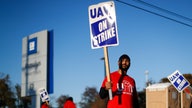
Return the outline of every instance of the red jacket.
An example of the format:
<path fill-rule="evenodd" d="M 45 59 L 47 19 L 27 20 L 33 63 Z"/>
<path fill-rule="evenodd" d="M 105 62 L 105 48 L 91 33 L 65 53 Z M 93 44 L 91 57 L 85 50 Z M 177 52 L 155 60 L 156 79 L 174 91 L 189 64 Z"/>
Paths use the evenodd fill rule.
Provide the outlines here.
<path fill-rule="evenodd" d="M 112 85 L 112 87 L 113 99 L 108 101 L 107 108 L 138 108 L 138 101 L 136 88 L 135 81 L 133 78 L 127 75 L 123 76 L 122 75 L 117 72 L 119 71 L 116 71 L 110 74 L 110 75 L 113 87 Z M 105 88 L 105 82 L 108 80 L 105 78 L 102 84 L 102 87 Z"/>
<path fill-rule="evenodd" d="M 45 103 L 41 105 L 41 108 L 49 108 L 49 106 Z"/>
<path fill-rule="evenodd" d="M 67 100 L 64 105 L 63 108 L 76 108 L 76 107 L 75 103 L 69 100 Z"/>

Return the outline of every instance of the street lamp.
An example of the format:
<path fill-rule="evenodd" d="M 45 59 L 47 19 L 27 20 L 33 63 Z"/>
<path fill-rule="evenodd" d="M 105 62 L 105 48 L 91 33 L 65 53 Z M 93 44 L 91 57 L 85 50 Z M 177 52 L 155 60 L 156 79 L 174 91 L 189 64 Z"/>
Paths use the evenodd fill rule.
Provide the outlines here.
<path fill-rule="evenodd" d="M 106 73 L 105 62 L 105 57 L 101 57 L 103 58 L 100 58 L 100 60 L 103 60 L 104 66 L 104 79 L 106 77 Z"/>

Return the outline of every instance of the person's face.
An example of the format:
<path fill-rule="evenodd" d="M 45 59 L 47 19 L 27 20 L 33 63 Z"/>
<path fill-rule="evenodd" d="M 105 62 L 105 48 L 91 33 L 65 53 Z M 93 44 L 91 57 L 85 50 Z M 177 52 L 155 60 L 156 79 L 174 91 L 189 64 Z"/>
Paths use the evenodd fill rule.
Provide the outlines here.
<path fill-rule="evenodd" d="M 119 69 L 121 69 L 121 70 L 126 72 L 127 71 L 129 67 L 129 63 L 130 63 L 128 59 L 122 59 L 121 63 L 119 60 Z"/>

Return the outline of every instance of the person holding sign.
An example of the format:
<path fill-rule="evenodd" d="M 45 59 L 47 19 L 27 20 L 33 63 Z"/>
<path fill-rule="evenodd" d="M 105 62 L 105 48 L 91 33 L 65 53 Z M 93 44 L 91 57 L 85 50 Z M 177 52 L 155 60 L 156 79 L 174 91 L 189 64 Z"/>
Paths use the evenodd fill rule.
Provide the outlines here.
<path fill-rule="evenodd" d="M 65 103 L 64 102 L 63 108 L 76 108 L 76 106 L 74 102 L 73 103 L 73 99 L 74 98 L 70 97 L 68 98 L 67 99 Z"/>
<path fill-rule="evenodd" d="M 108 90 L 111 89 L 112 89 L 112 93 L 113 97 L 112 100 L 108 100 L 107 108 L 139 108 L 138 98 L 136 88 L 135 80 L 127 74 L 127 72 L 130 66 L 131 62 L 130 63 L 130 58 L 128 55 L 124 54 L 119 58 L 118 62 L 119 68 L 117 71 L 113 72 L 110 74 L 111 80 L 111 82 L 108 82 L 106 77 L 103 81 L 100 89 L 99 94 L 101 98 L 101 99 L 105 99 L 105 98 L 109 97 Z"/>
<path fill-rule="evenodd" d="M 49 108 L 49 104 L 48 103 L 50 102 L 42 102 L 41 107 L 42 108 Z"/>

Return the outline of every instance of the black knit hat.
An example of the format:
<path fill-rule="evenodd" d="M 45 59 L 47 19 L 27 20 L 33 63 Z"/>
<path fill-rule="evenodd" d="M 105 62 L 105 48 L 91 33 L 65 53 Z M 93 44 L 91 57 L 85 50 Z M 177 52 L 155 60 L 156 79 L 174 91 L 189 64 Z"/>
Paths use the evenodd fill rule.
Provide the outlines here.
<path fill-rule="evenodd" d="M 129 56 L 125 54 L 121 55 L 119 58 L 119 62 L 120 62 L 124 59 L 128 59 L 129 63 L 131 61 Z"/>

